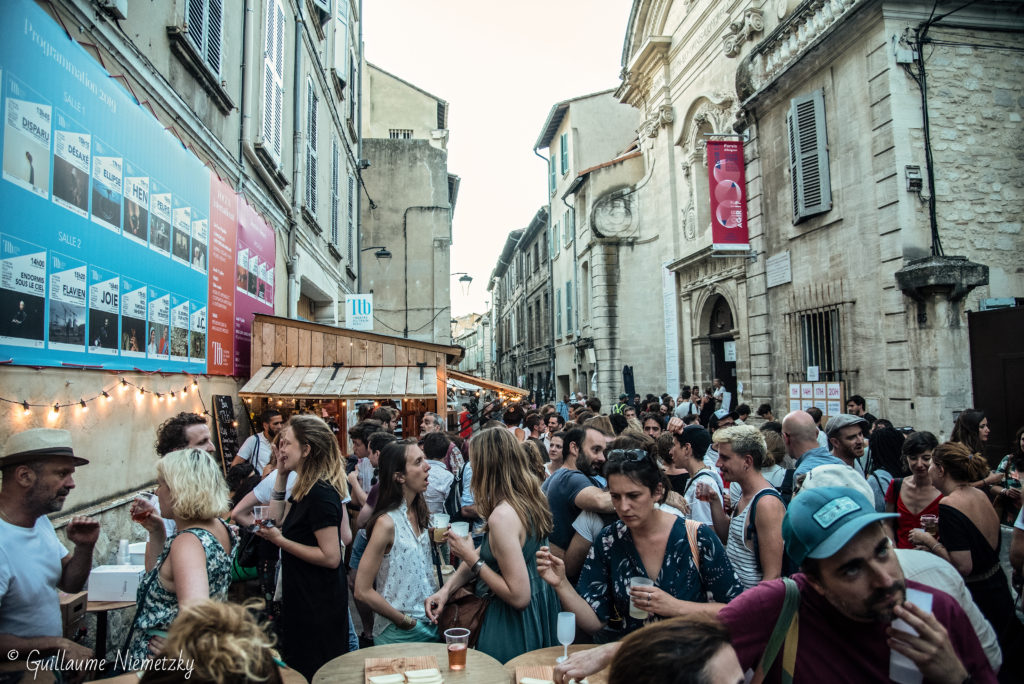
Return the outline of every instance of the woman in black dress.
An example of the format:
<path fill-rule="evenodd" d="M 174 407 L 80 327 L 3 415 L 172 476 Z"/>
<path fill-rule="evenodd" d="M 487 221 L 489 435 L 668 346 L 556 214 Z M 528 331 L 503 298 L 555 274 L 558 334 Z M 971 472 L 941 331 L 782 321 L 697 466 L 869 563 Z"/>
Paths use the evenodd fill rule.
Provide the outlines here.
<path fill-rule="evenodd" d="M 343 517 L 343 500 L 347 494 L 347 482 L 339 446 L 329 426 L 316 416 L 300 415 L 291 418 L 280 434 L 278 445 L 278 469 L 271 501 L 272 520 L 284 522 L 280 527 L 261 527 L 257 533 L 282 548 L 282 607 L 281 626 L 282 654 L 287 665 L 311 680 L 318 669 L 328 661 L 348 651 L 348 598 L 347 585 L 341 563 L 343 553 L 339 532 Z M 284 500 L 288 474 L 293 471 L 298 473 L 287 506 Z"/>

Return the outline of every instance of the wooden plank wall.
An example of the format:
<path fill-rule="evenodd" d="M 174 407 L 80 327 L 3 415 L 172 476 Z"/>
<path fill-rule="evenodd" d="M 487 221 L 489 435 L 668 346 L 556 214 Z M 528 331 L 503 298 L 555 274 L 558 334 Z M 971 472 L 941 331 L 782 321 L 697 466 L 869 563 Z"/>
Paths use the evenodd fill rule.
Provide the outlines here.
<path fill-rule="evenodd" d="M 438 392 L 444 391 L 446 361 L 445 354 L 415 347 L 368 340 L 347 335 L 341 329 L 337 334 L 260 321 L 256 321 L 253 326 L 252 337 L 253 341 L 250 374 L 256 373 L 260 367 L 279 362 L 286 366 L 329 366 L 338 361 L 349 367 L 416 367 L 419 362 L 438 368 Z"/>

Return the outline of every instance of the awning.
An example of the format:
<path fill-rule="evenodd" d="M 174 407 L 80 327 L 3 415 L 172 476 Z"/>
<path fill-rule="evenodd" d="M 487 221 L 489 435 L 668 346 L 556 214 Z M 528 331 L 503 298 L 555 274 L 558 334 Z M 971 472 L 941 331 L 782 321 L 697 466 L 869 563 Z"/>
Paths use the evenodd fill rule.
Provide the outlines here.
<path fill-rule="evenodd" d="M 385 398 L 390 397 L 436 399 L 438 392 L 436 367 L 377 366 L 373 367 L 357 366 L 350 367 L 316 366 L 304 367 L 262 366 L 239 391 L 240 396 L 253 396 L 332 399 L 339 398 Z"/>
<path fill-rule="evenodd" d="M 505 394 L 513 394 L 521 396 L 525 396 L 529 394 L 528 390 L 505 384 L 495 381 L 481 378 L 449 368 L 447 374 L 449 385 L 456 387 L 458 389 L 474 390 L 478 389 L 486 389 Z"/>

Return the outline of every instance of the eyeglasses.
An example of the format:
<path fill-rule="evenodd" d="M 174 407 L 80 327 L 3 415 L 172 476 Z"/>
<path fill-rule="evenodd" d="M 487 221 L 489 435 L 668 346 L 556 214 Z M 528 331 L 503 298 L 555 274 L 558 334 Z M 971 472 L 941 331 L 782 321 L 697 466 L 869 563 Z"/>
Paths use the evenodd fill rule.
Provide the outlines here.
<path fill-rule="evenodd" d="M 615 449 L 608 452 L 607 457 L 609 461 L 615 460 L 629 462 L 639 462 L 648 457 L 648 453 L 641 449 Z"/>

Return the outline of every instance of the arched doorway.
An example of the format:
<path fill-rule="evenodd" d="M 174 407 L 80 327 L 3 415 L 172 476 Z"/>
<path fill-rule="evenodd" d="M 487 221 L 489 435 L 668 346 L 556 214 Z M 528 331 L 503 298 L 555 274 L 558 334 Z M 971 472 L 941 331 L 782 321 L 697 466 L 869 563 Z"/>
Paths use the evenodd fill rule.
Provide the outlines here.
<path fill-rule="evenodd" d="M 734 327 L 734 320 L 732 311 L 726 299 L 722 295 L 717 295 L 709 302 L 710 310 L 707 333 L 710 341 L 711 371 L 712 377 L 721 379 L 726 389 L 733 398 L 731 408 L 735 408 L 737 393 L 736 360 L 736 345 L 733 333 Z"/>

